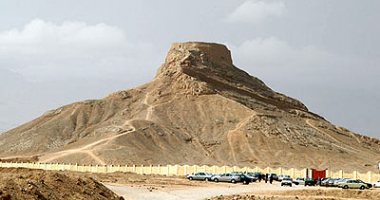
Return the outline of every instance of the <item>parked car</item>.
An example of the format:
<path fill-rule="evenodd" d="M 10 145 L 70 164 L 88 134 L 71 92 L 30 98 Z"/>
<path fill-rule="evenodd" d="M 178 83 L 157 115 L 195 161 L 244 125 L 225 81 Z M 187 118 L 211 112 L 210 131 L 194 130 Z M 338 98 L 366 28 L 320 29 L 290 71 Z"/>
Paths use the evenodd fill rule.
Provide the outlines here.
<path fill-rule="evenodd" d="M 241 180 L 241 174 L 235 173 L 223 173 L 225 174 L 221 174 L 215 175 L 211 177 L 211 181 L 217 182 L 221 181 L 219 182 L 229 182 L 233 183 L 240 182 Z"/>
<path fill-rule="evenodd" d="M 272 177 L 273 180 L 278 181 L 278 175 L 275 173 L 269 173 L 268 176 L 268 178 Z"/>
<path fill-rule="evenodd" d="M 201 172 L 197 172 L 199 173 L 194 173 L 190 175 L 186 175 L 188 176 L 186 178 L 190 180 L 201 180 L 208 181 L 212 179 L 210 178 L 214 175 L 210 173 Z"/>
<path fill-rule="evenodd" d="M 337 178 L 329 178 L 326 184 L 327 187 L 336 187 L 339 185 L 336 184 L 339 179 Z"/>
<path fill-rule="evenodd" d="M 243 174 L 251 179 L 251 182 L 256 182 L 258 179 L 258 177 L 255 173 L 249 172 Z"/>
<path fill-rule="evenodd" d="M 337 187 L 339 187 L 337 186 L 341 183 L 347 182 L 345 181 L 350 180 L 352 179 L 344 178 L 337 178 L 339 179 L 335 179 L 333 182 L 332 186 Z"/>
<path fill-rule="evenodd" d="M 279 175 L 278 177 L 278 181 L 282 181 L 284 178 L 292 178 L 288 175 Z"/>
<path fill-rule="evenodd" d="M 306 181 L 305 182 L 304 185 L 307 186 L 315 186 L 316 183 L 314 179 L 308 178 L 304 180 Z"/>
<path fill-rule="evenodd" d="M 247 185 L 251 182 L 254 182 L 252 177 L 246 174 L 241 174 L 240 176 L 240 180 L 243 184 Z"/>
<path fill-rule="evenodd" d="M 294 180 L 293 181 L 294 184 L 297 185 L 305 185 L 305 178 L 297 177 L 299 178 L 297 178 Z"/>
<path fill-rule="evenodd" d="M 374 189 L 375 188 L 380 188 L 380 180 L 376 182 L 373 184 Z"/>
<path fill-rule="evenodd" d="M 362 182 L 361 180 L 356 180 L 350 179 L 344 182 L 340 182 L 338 185 L 338 187 L 345 189 L 351 189 L 349 188 L 356 189 L 361 189 L 359 190 L 369 189 L 368 185 L 367 184 Z"/>
<path fill-rule="evenodd" d="M 327 184 L 330 179 L 331 178 L 325 178 L 321 180 L 321 186 L 327 186 L 325 187 L 329 186 Z"/>
<path fill-rule="evenodd" d="M 358 179 L 357 182 L 358 180 L 361 184 L 362 183 L 366 184 L 368 188 L 372 188 L 374 186 L 370 183 L 367 183 L 363 181 Z"/>
<path fill-rule="evenodd" d="M 284 185 L 292 187 L 292 183 L 293 183 L 292 179 L 289 177 L 283 177 L 281 182 L 281 186 L 286 186 Z"/>

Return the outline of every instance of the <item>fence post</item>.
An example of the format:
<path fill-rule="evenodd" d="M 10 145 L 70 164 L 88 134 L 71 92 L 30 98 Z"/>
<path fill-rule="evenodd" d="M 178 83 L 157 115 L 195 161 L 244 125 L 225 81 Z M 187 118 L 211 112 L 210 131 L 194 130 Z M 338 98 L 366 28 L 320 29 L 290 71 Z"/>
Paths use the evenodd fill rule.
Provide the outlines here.
<path fill-rule="evenodd" d="M 368 173 L 368 182 L 372 182 L 372 172 L 370 170 Z"/>
<path fill-rule="evenodd" d="M 175 165 L 175 175 L 178 176 L 179 176 L 179 172 L 177 171 L 179 171 L 178 166 L 179 165 Z"/>
<path fill-rule="evenodd" d="M 184 174 L 187 175 L 187 169 L 188 165 L 184 165 Z"/>
<path fill-rule="evenodd" d="M 343 178 L 344 176 L 344 171 L 342 170 L 341 169 L 339 175 L 340 177 L 338 178 Z"/>

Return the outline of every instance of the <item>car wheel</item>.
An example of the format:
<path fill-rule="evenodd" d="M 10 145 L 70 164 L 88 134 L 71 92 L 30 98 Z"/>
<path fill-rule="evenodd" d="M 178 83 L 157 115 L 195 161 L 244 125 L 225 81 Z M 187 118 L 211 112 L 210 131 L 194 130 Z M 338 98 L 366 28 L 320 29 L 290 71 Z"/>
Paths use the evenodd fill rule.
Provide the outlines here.
<path fill-rule="evenodd" d="M 249 183 L 249 182 L 245 180 L 244 179 L 243 184 L 248 185 Z"/>
<path fill-rule="evenodd" d="M 292 187 L 292 184 L 289 186 Z"/>
<path fill-rule="evenodd" d="M 283 184 L 280 185 L 283 186 Z"/>
<path fill-rule="evenodd" d="M 365 186 L 361 186 L 360 189 L 360 190 L 364 190 L 365 188 Z"/>
<path fill-rule="evenodd" d="M 296 183 L 293 184 L 298 185 L 300 184 L 296 182 Z"/>
<path fill-rule="evenodd" d="M 208 181 L 209 181 L 209 178 L 206 178 L 203 180 Z"/>
<path fill-rule="evenodd" d="M 189 180 L 192 181 L 194 179 L 191 177 L 189 177 Z"/>
<path fill-rule="evenodd" d="M 237 182 L 233 179 L 232 178 L 231 183 L 235 183 Z"/>
<path fill-rule="evenodd" d="M 215 177 L 214 182 L 218 182 L 220 181 L 216 178 Z"/>
<path fill-rule="evenodd" d="M 342 188 L 344 189 L 348 189 L 349 188 L 348 185 L 346 185 Z"/>

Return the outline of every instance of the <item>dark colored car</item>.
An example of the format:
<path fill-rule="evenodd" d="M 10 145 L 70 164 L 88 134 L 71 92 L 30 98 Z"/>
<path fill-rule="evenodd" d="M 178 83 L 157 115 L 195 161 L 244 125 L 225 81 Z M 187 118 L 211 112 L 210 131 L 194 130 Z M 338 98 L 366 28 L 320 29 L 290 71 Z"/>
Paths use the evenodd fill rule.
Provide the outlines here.
<path fill-rule="evenodd" d="M 305 186 L 315 186 L 316 183 L 315 180 L 311 179 L 312 178 L 308 178 L 306 179 L 305 180 L 305 184 L 304 182 Z"/>
<path fill-rule="evenodd" d="M 277 181 L 279 181 L 278 176 L 276 173 L 269 173 L 268 178 L 269 180 L 271 176 L 272 178 L 272 180 Z"/>
<path fill-rule="evenodd" d="M 256 173 L 248 172 L 243 174 L 251 179 L 251 182 L 256 182 L 259 178 L 257 174 Z"/>
<path fill-rule="evenodd" d="M 247 175 L 248 174 L 241 174 L 240 176 L 240 180 L 243 184 L 247 185 L 251 182 L 253 182 L 253 181 L 252 177 Z"/>

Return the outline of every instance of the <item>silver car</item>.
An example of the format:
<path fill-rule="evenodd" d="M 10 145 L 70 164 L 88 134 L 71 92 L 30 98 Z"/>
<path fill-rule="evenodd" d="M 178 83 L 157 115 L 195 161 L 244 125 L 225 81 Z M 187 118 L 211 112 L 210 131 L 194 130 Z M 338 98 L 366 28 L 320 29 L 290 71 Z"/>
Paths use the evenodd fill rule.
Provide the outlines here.
<path fill-rule="evenodd" d="M 300 178 L 297 178 L 294 180 L 293 181 L 294 184 L 297 185 L 305 185 L 305 178 L 298 177 Z"/>
<path fill-rule="evenodd" d="M 220 174 L 212 176 L 211 179 L 212 181 L 217 182 L 229 182 L 234 183 L 239 182 L 241 181 L 241 177 L 240 175 L 242 174 L 236 173 L 223 173 L 225 174 Z"/>
<path fill-rule="evenodd" d="M 202 180 L 207 181 L 212 179 L 210 178 L 214 175 L 213 174 L 204 172 L 197 172 L 199 173 L 194 173 L 190 175 L 187 175 L 186 178 L 190 180 Z"/>

